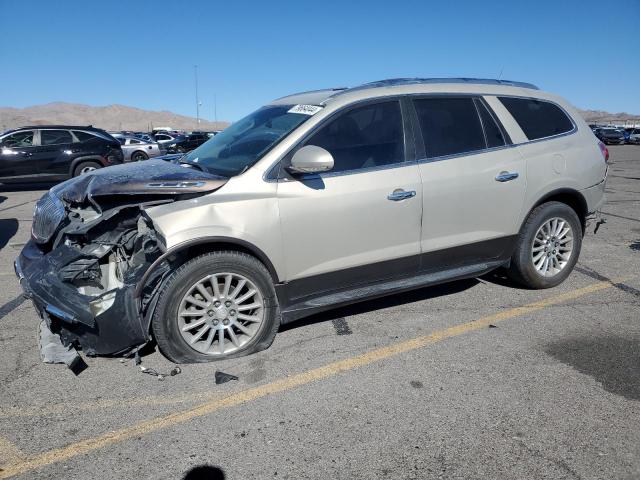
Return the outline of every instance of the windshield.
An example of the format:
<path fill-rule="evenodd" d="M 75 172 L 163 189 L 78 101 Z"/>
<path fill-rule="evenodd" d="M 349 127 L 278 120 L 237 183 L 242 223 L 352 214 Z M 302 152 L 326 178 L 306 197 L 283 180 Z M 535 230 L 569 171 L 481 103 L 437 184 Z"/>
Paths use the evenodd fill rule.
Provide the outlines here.
<path fill-rule="evenodd" d="M 227 177 L 238 175 L 256 162 L 287 135 L 309 118 L 310 114 L 300 113 L 289 113 L 294 105 L 277 105 L 263 107 L 233 124 L 182 158 L 182 162 L 195 164 L 204 167 L 208 172 Z"/>

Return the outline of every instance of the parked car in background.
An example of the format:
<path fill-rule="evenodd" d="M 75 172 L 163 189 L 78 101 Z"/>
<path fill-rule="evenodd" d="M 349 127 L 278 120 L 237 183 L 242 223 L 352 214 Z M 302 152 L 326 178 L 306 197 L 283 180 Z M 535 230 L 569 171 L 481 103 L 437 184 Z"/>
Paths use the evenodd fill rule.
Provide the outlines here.
<path fill-rule="evenodd" d="M 628 142 L 632 144 L 640 144 L 640 128 L 630 128 L 629 130 L 628 128 L 629 138 Z"/>
<path fill-rule="evenodd" d="M 162 155 L 167 152 L 162 150 L 157 142 L 149 142 L 133 136 L 117 135 L 112 135 L 120 142 L 123 153 L 125 162 L 132 161 L 140 161 L 155 157 Z"/>
<path fill-rule="evenodd" d="M 77 176 L 104 167 L 122 163 L 124 158 L 120 142 L 103 130 L 88 126 L 53 126 L 29 126 L 6 132 L 0 138 L 0 182 L 55 181 Z"/>
<path fill-rule="evenodd" d="M 203 145 L 174 162 L 153 159 L 138 166 L 129 164 L 91 173 L 91 181 L 69 180 L 39 199 L 32 223 L 38 227 L 15 263 L 21 285 L 44 321 L 40 327 L 56 333 L 67 348 L 81 346 L 88 355 L 127 354 L 154 339 L 163 355 L 178 363 L 231 359 L 268 348 L 282 324 L 341 305 L 464 278 L 475 278 L 502 266 L 511 278 L 529 288 L 550 288 L 564 281 L 577 263 L 586 226 L 603 205 L 609 151 L 591 132 L 578 111 L 563 99 L 527 83 L 468 79 L 394 79 L 346 89 L 327 89 L 282 97 L 246 116 Z"/>
<path fill-rule="evenodd" d="M 158 132 L 153 134 L 153 139 L 154 137 L 155 141 L 162 145 L 173 141 L 177 139 L 181 135 L 166 133 L 168 132 Z"/>
<path fill-rule="evenodd" d="M 205 133 L 197 133 L 195 134 L 177 136 L 174 140 L 166 142 L 164 145 L 166 147 L 167 153 L 186 153 L 198 147 L 210 139 Z"/>
<path fill-rule="evenodd" d="M 132 136 L 134 136 L 148 142 L 152 143 L 157 142 L 153 135 L 152 134 L 140 132 L 141 133 L 136 133 Z"/>
<path fill-rule="evenodd" d="M 596 128 L 594 131 L 595 136 L 605 144 L 607 145 L 616 144 L 625 144 L 625 136 L 621 130 L 615 128 L 609 127 L 602 127 L 600 128 Z"/>

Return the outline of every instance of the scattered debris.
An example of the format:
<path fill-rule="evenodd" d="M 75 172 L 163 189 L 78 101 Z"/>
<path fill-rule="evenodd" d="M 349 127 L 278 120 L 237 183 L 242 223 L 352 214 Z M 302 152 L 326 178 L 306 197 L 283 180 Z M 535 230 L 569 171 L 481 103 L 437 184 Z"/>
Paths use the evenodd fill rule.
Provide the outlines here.
<path fill-rule="evenodd" d="M 595 225 L 594 232 L 592 233 L 596 234 L 598 231 L 601 225 L 602 225 L 608 222 L 606 220 L 605 218 L 600 218 Z"/>
<path fill-rule="evenodd" d="M 45 321 L 41 320 L 39 327 L 39 338 L 41 359 L 44 363 L 53 364 L 64 363 L 77 376 L 83 371 L 89 367 L 76 350 L 71 346 L 68 347 L 64 346 L 59 336 L 51 331 Z"/>
<path fill-rule="evenodd" d="M 499 328 L 495 325 L 491 324 L 490 323 L 488 327 L 491 328 Z"/>
<path fill-rule="evenodd" d="M 140 365 L 140 370 L 144 373 L 153 376 L 157 377 L 159 381 L 165 380 L 164 378 L 177 375 L 181 373 L 181 368 L 177 366 L 172 369 L 169 373 L 158 373 L 155 369 L 146 367 Z"/>
<path fill-rule="evenodd" d="M 424 386 L 422 382 L 415 380 L 411 380 L 410 383 L 411 387 L 418 389 L 423 388 L 423 386 Z"/>
<path fill-rule="evenodd" d="M 337 318 L 339 319 L 334 319 L 333 318 L 332 323 L 337 334 L 338 335 L 349 335 L 353 333 L 348 324 L 345 318 Z"/>
<path fill-rule="evenodd" d="M 225 372 L 216 371 L 215 374 L 215 383 L 218 384 L 222 384 L 232 380 L 239 380 L 239 377 L 236 376 L 231 374 L 223 373 Z"/>

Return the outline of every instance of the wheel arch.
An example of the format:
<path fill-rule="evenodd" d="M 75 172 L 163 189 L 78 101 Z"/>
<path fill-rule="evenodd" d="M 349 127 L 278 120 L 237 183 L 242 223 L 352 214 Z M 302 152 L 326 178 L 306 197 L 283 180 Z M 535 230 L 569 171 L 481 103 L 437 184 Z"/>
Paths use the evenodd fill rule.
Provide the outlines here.
<path fill-rule="evenodd" d="M 527 213 L 523 220 L 520 229 L 526 223 L 527 219 L 533 210 L 544 203 L 555 201 L 566 204 L 574 210 L 580 219 L 583 233 L 584 234 L 586 227 L 586 220 L 588 213 L 588 206 L 585 197 L 577 190 L 569 188 L 562 188 L 560 189 L 552 190 L 541 197 L 531 208 Z"/>
<path fill-rule="evenodd" d="M 97 163 L 102 167 L 104 167 L 104 162 L 101 156 L 97 155 L 87 155 L 85 156 L 81 156 L 76 158 L 71 161 L 69 169 L 69 176 L 72 177 L 75 169 L 80 163 L 87 162 L 93 162 Z"/>
<path fill-rule="evenodd" d="M 144 288 L 151 273 L 163 262 L 174 257 L 182 257 L 182 263 L 201 254 L 226 250 L 232 250 L 246 253 L 258 259 L 267 269 L 275 284 L 279 282 L 279 278 L 276 270 L 273 264 L 266 254 L 259 248 L 251 243 L 241 239 L 231 237 L 217 236 L 212 236 L 184 242 L 174 246 L 168 250 L 152 263 L 140 280 L 135 291 L 135 297 L 139 298 Z"/>

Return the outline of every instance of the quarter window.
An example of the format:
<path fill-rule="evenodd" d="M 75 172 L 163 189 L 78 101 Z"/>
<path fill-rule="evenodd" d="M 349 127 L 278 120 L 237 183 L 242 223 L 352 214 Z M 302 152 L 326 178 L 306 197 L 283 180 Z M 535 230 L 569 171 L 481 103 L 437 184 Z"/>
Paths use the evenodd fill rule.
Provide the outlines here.
<path fill-rule="evenodd" d="M 507 97 L 498 97 L 503 104 L 519 125 L 529 140 L 534 140 L 553 136 L 571 131 L 574 127 L 572 122 L 564 111 L 556 105 L 550 102 L 534 99 Z"/>
<path fill-rule="evenodd" d="M 47 145 L 66 144 L 74 142 L 69 131 L 63 130 L 41 130 L 41 145 L 45 146 Z"/>
<path fill-rule="evenodd" d="M 33 146 L 34 131 L 21 131 L 7 136 L 3 139 L 1 143 L 2 147 L 9 148 L 18 148 L 29 147 Z"/>
<path fill-rule="evenodd" d="M 484 132 L 472 97 L 435 97 L 414 100 L 415 107 L 425 146 L 426 156 L 432 158 L 481 150 L 486 148 Z"/>
<path fill-rule="evenodd" d="M 89 133 L 81 131 L 73 131 L 73 133 L 80 142 L 82 142 L 95 138 L 95 136 Z"/>
<path fill-rule="evenodd" d="M 322 147 L 331 153 L 334 159 L 334 167 L 331 172 L 350 171 L 400 163 L 404 162 L 404 139 L 401 110 L 398 100 L 380 103 L 372 104 L 352 109 L 342 114 L 323 127 L 308 140 L 305 144 Z"/>

